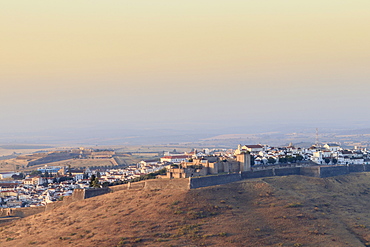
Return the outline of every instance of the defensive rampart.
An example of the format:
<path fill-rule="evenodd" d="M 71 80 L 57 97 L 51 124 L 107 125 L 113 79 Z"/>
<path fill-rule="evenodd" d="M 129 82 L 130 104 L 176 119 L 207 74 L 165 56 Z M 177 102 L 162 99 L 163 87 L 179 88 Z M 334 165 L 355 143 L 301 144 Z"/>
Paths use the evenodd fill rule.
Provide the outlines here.
<path fill-rule="evenodd" d="M 144 181 L 145 183 L 144 189 L 153 190 L 163 189 L 178 190 L 188 190 L 190 187 L 189 183 L 189 179 L 187 178 L 170 179 L 164 178 L 166 179 L 153 179 Z"/>
<path fill-rule="evenodd" d="M 195 177 L 190 178 L 190 188 L 193 189 L 197 188 L 224 184 L 238 181 L 244 179 L 258 178 L 267 177 L 278 176 L 299 175 L 315 177 L 323 178 L 349 174 L 349 173 L 353 172 L 365 172 L 370 171 L 370 165 L 354 164 L 349 165 L 327 166 L 317 166 L 295 167 L 290 167 L 272 168 L 268 169 L 243 172 L 240 174 L 228 174 L 215 176 Z"/>
<path fill-rule="evenodd" d="M 313 166 L 309 167 L 301 167 L 300 171 L 300 175 L 314 177 L 320 177 L 320 167 L 318 166 Z"/>
<path fill-rule="evenodd" d="M 243 179 L 256 178 L 265 177 L 269 177 L 274 176 L 273 169 L 266 169 L 264 170 L 258 170 L 252 171 L 242 172 L 241 177 Z"/>
<path fill-rule="evenodd" d="M 349 174 L 349 167 L 347 166 L 321 166 L 320 169 L 320 177 L 323 178 L 336 176 Z"/>
<path fill-rule="evenodd" d="M 148 189 L 148 190 L 165 189 L 186 190 L 190 188 L 189 183 L 189 179 L 187 178 L 182 178 L 170 179 L 164 178 L 162 179 L 153 179 L 137 182 L 120 185 L 110 187 L 110 191 L 114 192 L 122 190 L 137 190 Z"/>
<path fill-rule="evenodd" d="M 302 167 L 289 167 L 285 168 L 285 167 L 283 168 L 275 168 L 274 170 L 275 176 L 281 176 L 296 175 L 300 175 L 300 168 Z"/>
<path fill-rule="evenodd" d="M 26 208 L 9 208 L 1 209 L 0 213 L 0 217 L 11 216 L 20 217 L 24 217 L 43 212 L 44 211 L 49 211 L 61 206 L 67 205 L 75 201 L 78 201 L 112 192 L 123 190 L 148 190 L 167 189 L 176 190 L 183 189 L 185 190 L 224 184 L 238 181 L 246 179 L 277 176 L 300 175 L 323 178 L 348 174 L 352 172 L 366 172 L 370 171 L 370 165 L 355 164 L 357 165 L 329 166 L 288 167 L 276 168 L 250 171 L 239 173 L 225 174 L 209 176 L 173 179 L 158 179 L 148 180 L 105 188 L 95 189 L 75 189 L 71 196 L 65 196 L 62 201 L 48 204 L 46 206 Z"/>
<path fill-rule="evenodd" d="M 95 188 L 93 189 L 87 189 L 83 190 L 84 192 L 84 196 L 82 195 L 76 195 L 76 199 L 79 198 L 85 199 L 101 195 L 111 192 L 109 188 Z"/>
<path fill-rule="evenodd" d="M 211 176 L 199 177 L 193 177 L 189 178 L 190 182 L 190 189 L 193 189 L 203 187 L 225 184 L 238 181 L 241 180 L 241 175 L 242 174 L 239 173 L 235 174 L 228 174 Z"/>
<path fill-rule="evenodd" d="M 45 206 L 39 206 L 41 207 L 36 207 L 18 208 L 2 208 L 0 211 L 0 217 L 10 216 L 17 217 L 21 217 L 21 218 L 40 213 L 45 211 Z"/>
<path fill-rule="evenodd" d="M 351 164 L 349 165 L 348 166 L 349 172 L 364 172 L 365 170 L 365 165 L 363 164 Z"/>

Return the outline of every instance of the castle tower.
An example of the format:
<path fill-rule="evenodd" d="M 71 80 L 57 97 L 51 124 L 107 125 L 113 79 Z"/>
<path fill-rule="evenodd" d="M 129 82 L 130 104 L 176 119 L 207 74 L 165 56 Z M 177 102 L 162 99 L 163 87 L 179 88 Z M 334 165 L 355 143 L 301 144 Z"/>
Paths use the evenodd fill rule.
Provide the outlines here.
<path fill-rule="evenodd" d="M 240 154 L 236 154 L 236 160 L 239 162 L 240 166 L 240 171 L 243 172 L 247 171 L 251 171 L 251 157 L 249 152 L 241 152 Z"/>

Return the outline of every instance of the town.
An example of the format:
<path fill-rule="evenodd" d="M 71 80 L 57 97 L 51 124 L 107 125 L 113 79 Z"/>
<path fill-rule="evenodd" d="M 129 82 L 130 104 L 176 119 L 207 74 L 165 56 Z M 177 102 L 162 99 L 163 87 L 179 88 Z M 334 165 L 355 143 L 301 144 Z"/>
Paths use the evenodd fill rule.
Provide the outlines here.
<path fill-rule="evenodd" d="M 29 165 L 41 164 L 45 163 L 43 166 L 31 171 L 23 173 L 14 171 L 0 174 L 0 207 L 5 208 L 36 207 L 63 200 L 63 197 L 72 195 L 74 189 L 89 189 L 106 187 L 153 178 L 167 178 L 171 179 L 234 173 L 257 170 L 270 169 L 274 167 L 298 167 L 324 165 L 331 166 L 357 164 L 370 164 L 370 155 L 366 148 L 355 147 L 351 149 L 342 148 L 339 143 L 328 143 L 324 145 L 314 145 L 308 148 L 295 147 L 292 143 L 287 146 L 281 147 L 273 147 L 266 145 L 240 145 L 235 149 L 210 149 L 206 148 L 201 150 L 194 149 L 189 152 L 164 151 L 163 156 L 155 159 L 142 160 L 136 164 L 126 165 L 117 165 L 110 167 L 87 167 L 83 169 L 70 166 L 56 166 L 48 165 L 48 162 L 69 158 L 80 159 L 112 159 L 116 153 L 112 150 L 72 149 L 71 150 L 40 155 L 36 154 L 39 158 L 35 160 L 30 159 Z"/>

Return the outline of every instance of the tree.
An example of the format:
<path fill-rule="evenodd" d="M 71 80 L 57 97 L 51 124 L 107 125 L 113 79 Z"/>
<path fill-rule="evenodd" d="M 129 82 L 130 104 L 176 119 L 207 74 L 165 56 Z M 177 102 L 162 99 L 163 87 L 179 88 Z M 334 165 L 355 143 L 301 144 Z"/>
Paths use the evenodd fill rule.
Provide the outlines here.
<path fill-rule="evenodd" d="M 281 164 L 287 163 L 287 158 L 286 157 L 283 157 L 279 158 L 279 163 L 283 163 Z"/>
<path fill-rule="evenodd" d="M 30 174 L 31 176 L 35 176 L 42 175 L 42 172 L 37 170 L 33 170 Z"/>
<path fill-rule="evenodd" d="M 299 161 L 301 161 L 305 158 L 303 156 L 298 154 L 297 156 L 296 154 L 296 159 Z"/>
<path fill-rule="evenodd" d="M 324 160 L 326 164 L 329 164 L 330 163 L 330 159 L 329 158 L 325 158 Z"/>
<path fill-rule="evenodd" d="M 92 183 L 92 187 L 95 188 L 101 188 L 101 183 L 100 185 L 99 179 L 97 176 Z"/>
<path fill-rule="evenodd" d="M 100 179 L 93 174 L 90 179 L 90 183 L 89 186 L 95 188 L 100 188 L 101 186 L 99 180 Z"/>
<path fill-rule="evenodd" d="M 290 163 L 295 163 L 296 162 L 296 158 L 292 156 L 288 155 L 290 156 L 287 156 L 287 161 Z"/>
<path fill-rule="evenodd" d="M 12 178 L 15 180 L 23 179 L 25 177 L 23 173 L 18 173 L 20 174 L 14 174 L 13 173 Z"/>
<path fill-rule="evenodd" d="M 109 181 L 108 183 L 107 181 L 103 183 L 102 186 L 104 188 L 108 187 L 109 185 Z"/>
<path fill-rule="evenodd" d="M 95 174 L 92 174 L 91 178 L 90 176 L 90 181 L 89 186 L 92 187 L 93 187 L 93 182 L 95 179 L 96 178 Z"/>
<path fill-rule="evenodd" d="M 337 159 L 333 158 L 332 161 L 333 165 L 336 165 L 338 161 Z"/>
<path fill-rule="evenodd" d="M 276 159 L 271 157 L 269 158 L 268 159 L 268 163 L 273 164 L 277 163 L 276 162 Z"/>

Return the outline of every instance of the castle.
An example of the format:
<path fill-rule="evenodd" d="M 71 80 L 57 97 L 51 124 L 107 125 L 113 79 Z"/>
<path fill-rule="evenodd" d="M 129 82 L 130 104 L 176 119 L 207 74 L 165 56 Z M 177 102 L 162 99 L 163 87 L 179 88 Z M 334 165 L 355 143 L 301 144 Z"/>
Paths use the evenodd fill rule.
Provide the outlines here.
<path fill-rule="evenodd" d="M 201 176 L 212 175 L 226 173 L 233 173 L 251 171 L 251 157 L 249 152 L 244 150 L 240 150 L 240 144 L 239 147 L 234 154 L 235 158 L 212 156 L 197 157 L 196 152 L 194 152 L 195 154 L 192 158 L 187 161 L 183 161 L 178 164 L 172 164 L 168 166 L 167 171 L 167 178 L 185 178 Z"/>

